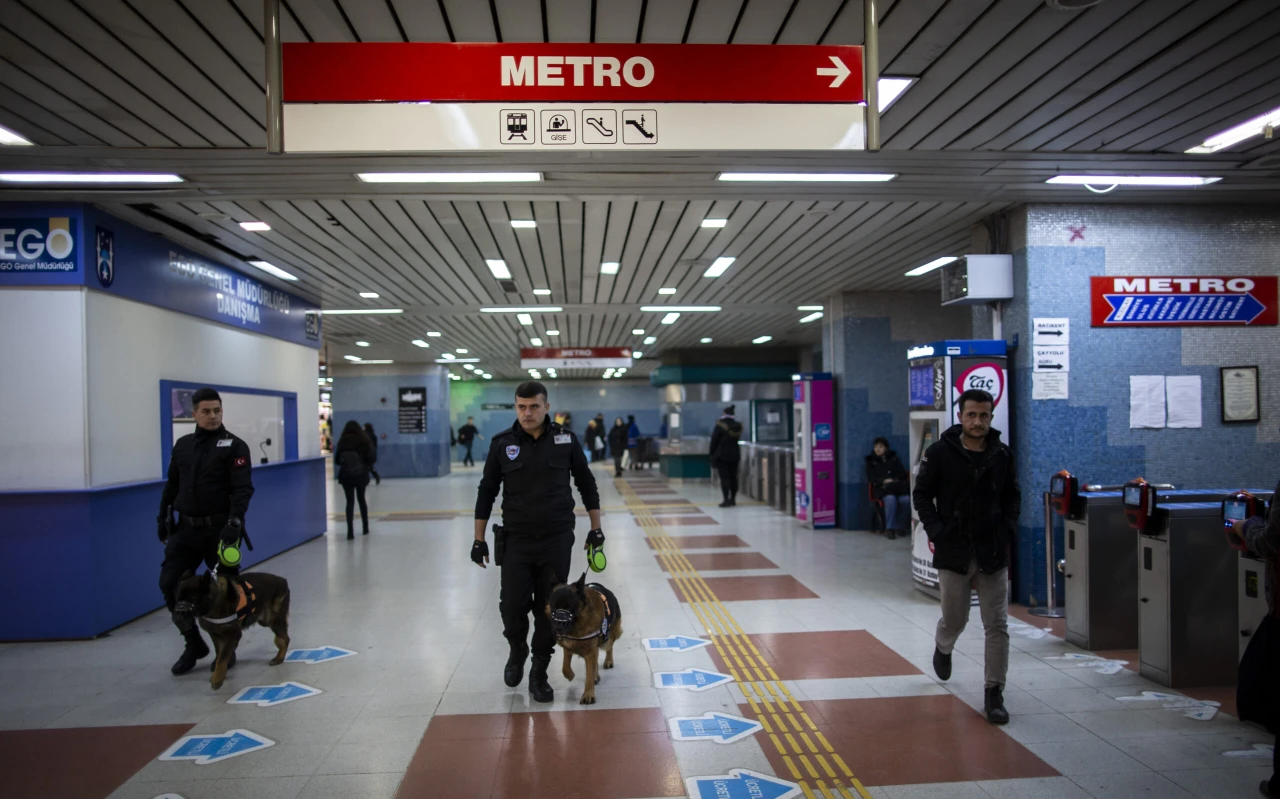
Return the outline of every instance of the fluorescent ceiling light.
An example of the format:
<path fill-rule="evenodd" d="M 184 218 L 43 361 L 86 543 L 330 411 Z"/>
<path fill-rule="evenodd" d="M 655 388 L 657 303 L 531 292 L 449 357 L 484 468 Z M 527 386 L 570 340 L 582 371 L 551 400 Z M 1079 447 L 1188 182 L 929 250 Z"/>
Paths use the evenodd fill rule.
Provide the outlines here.
<path fill-rule="evenodd" d="M 802 323 L 806 323 L 817 320 L 823 317 L 823 312 L 815 312 L 799 320 Z"/>
<path fill-rule="evenodd" d="M 458 348 L 454 351 L 459 354 L 466 354 L 468 353 L 468 349 L 462 348 Z"/>
<path fill-rule="evenodd" d="M 430 344 L 421 339 L 414 339 L 411 343 L 419 347 L 424 348 L 429 348 Z"/>
<path fill-rule="evenodd" d="M 398 173 L 357 173 L 357 177 L 363 182 L 372 183 L 481 183 L 504 182 L 539 182 L 542 178 L 541 172 L 402 172 Z"/>
<path fill-rule="evenodd" d="M 760 344 L 765 343 L 772 340 L 772 336 L 765 335 L 756 338 L 752 340 L 752 344 Z"/>
<path fill-rule="evenodd" d="M 553 330 L 547 330 L 545 334 L 549 337 L 559 336 L 561 331 L 552 329 Z"/>
<path fill-rule="evenodd" d="M 601 265 L 601 274 L 614 275 L 618 273 L 620 265 L 619 262 L 603 262 Z"/>
<path fill-rule="evenodd" d="M 715 259 L 713 263 L 704 273 L 704 277 L 720 277 L 736 259 L 735 257 L 722 256 Z"/>
<path fill-rule="evenodd" d="M 665 325 L 669 325 L 674 323 L 679 318 L 680 314 L 677 312 L 670 312 L 665 315 L 661 321 L 661 324 Z"/>
<path fill-rule="evenodd" d="M 882 114 L 916 82 L 919 78 L 891 78 L 882 77 L 877 80 L 878 96 L 878 110 Z"/>
<path fill-rule="evenodd" d="M 1268 112 L 1215 135 L 1207 139 L 1200 145 L 1184 152 L 1191 154 L 1204 154 L 1217 152 L 1253 137 L 1263 135 L 1268 126 L 1273 128 L 1280 127 L 1280 107 Z"/>
<path fill-rule="evenodd" d="M 511 220 L 510 224 L 512 228 L 523 229 L 531 229 L 537 226 L 536 221 L 530 220 Z"/>
<path fill-rule="evenodd" d="M 702 220 L 700 226 L 703 228 L 722 228 L 726 226 L 728 220 L 726 219 L 707 218 Z"/>
<path fill-rule="evenodd" d="M 389 359 L 372 359 L 370 360 L 362 360 L 355 362 L 361 365 L 366 365 L 389 364 L 394 363 L 394 361 Z"/>
<path fill-rule="evenodd" d="M 517 315 L 517 317 L 519 323 L 524 326 L 531 326 L 533 323 L 532 317 L 526 313 L 521 313 Z"/>
<path fill-rule="evenodd" d="M 512 276 L 504 260 L 498 259 L 487 259 L 486 263 L 493 276 L 497 279 L 511 279 Z"/>
<path fill-rule="evenodd" d="M 633 335 L 644 335 L 645 331 L 644 329 L 634 329 L 631 331 Z"/>
<path fill-rule="evenodd" d="M 563 311 L 561 307 L 555 306 L 513 307 L 493 307 L 481 308 L 480 311 L 484 313 L 515 313 L 519 314 L 540 313 L 550 313 Z"/>
<path fill-rule="evenodd" d="M 608 373 L 606 373 L 602 375 L 602 379 L 609 379 L 613 376 L 612 375 Z"/>
<path fill-rule="evenodd" d="M 487 380 L 492 379 L 492 375 L 488 373 L 487 373 L 483 375 L 483 379 Z"/>
<path fill-rule="evenodd" d="M 440 360 L 449 361 L 456 360 L 456 356 L 451 353 L 443 353 Z"/>
<path fill-rule="evenodd" d="M 437 331 L 430 331 L 425 334 L 429 337 L 439 337 L 443 334 Z"/>
<path fill-rule="evenodd" d="M 472 371 L 476 368 L 475 367 L 474 365 L 470 363 L 465 363 L 463 367 L 465 369 Z"/>
<path fill-rule="evenodd" d="M 348 360 L 353 361 L 358 361 L 363 360 L 359 356 L 349 355 L 344 355 L 343 357 Z"/>
<path fill-rule="evenodd" d="M 710 337 L 704 337 L 700 339 L 700 343 L 707 344 L 705 343 L 710 343 L 714 340 Z"/>
<path fill-rule="evenodd" d="M 1174 176 L 1073 175 L 1059 175 L 1047 180 L 1046 183 L 1057 184 L 1110 186 L 1119 185 L 1177 187 L 1206 185 L 1220 181 L 1222 177 Z"/>
<path fill-rule="evenodd" d="M 377 314 L 399 314 L 403 313 L 403 309 L 336 309 L 334 310 L 322 310 L 318 312 L 323 315 L 354 315 Z"/>
<path fill-rule="evenodd" d="M 534 337 L 529 340 L 531 344 L 536 347 L 540 347 L 543 345 L 542 338 Z"/>
<path fill-rule="evenodd" d="M 632 355 L 633 359 L 638 359 L 642 358 L 643 354 L 642 352 L 638 351 L 633 351 Z"/>
<path fill-rule="evenodd" d="M 179 183 L 185 181 L 180 176 L 173 174 L 105 173 L 19 172 L 12 173 L 0 173 L 0 182 L 23 183 L 93 183 L 102 184 L 125 183 Z"/>
<path fill-rule="evenodd" d="M 271 230 L 270 224 L 260 221 L 246 221 L 239 223 L 239 226 L 246 231 L 255 232 L 263 232 Z"/>
<path fill-rule="evenodd" d="M 533 294 L 539 296 L 548 296 L 552 293 L 550 289 L 541 288 L 533 290 Z"/>
<path fill-rule="evenodd" d="M 360 347 L 369 347 L 370 343 L 366 341 L 356 341 L 355 344 Z"/>
<path fill-rule="evenodd" d="M 725 172 L 718 175 L 718 180 L 736 182 L 883 182 L 890 181 L 898 176 L 894 174 L 870 173 L 743 173 Z"/>
<path fill-rule="evenodd" d="M 703 306 L 674 306 L 658 305 L 656 306 L 641 306 L 640 311 L 643 312 L 664 313 L 669 312 L 719 312 L 722 307 L 713 305 Z"/>
<path fill-rule="evenodd" d="M 663 287 L 658 290 L 658 295 L 674 295 L 677 291 L 677 289 L 673 287 Z"/>
<path fill-rule="evenodd" d="M 824 306 L 820 305 L 801 305 L 796 307 L 798 311 L 824 311 Z"/>
<path fill-rule="evenodd" d="M 648 345 L 655 343 L 657 339 L 653 336 L 649 336 L 643 340 L 643 344 Z"/>
<path fill-rule="evenodd" d="M 299 279 L 290 273 L 268 262 L 260 260 L 251 260 L 247 263 L 257 268 L 280 279 L 288 281 L 296 281 Z"/>
<path fill-rule="evenodd" d="M 362 298 L 371 299 L 375 298 L 379 298 L 379 294 L 375 292 L 360 292 L 359 295 Z"/>
<path fill-rule="evenodd" d="M 925 274 L 952 262 L 958 259 L 953 256 L 939 258 L 906 272 L 904 276 L 919 276 Z"/>
<path fill-rule="evenodd" d="M 0 125 L 0 145 L 23 146 L 30 146 L 34 144 L 20 135 Z"/>
<path fill-rule="evenodd" d="M 481 360 L 477 358 L 456 358 L 452 357 L 448 354 L 444 354 L 441 358 L 435 360 L 436 363 L 447 364 L 472 364 L 477 363 Z"/>

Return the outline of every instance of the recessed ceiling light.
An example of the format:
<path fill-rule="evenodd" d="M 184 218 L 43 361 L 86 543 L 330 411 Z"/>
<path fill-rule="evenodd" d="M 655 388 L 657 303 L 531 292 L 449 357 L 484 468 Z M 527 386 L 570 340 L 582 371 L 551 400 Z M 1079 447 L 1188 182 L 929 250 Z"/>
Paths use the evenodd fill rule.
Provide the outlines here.
<path fill-rule="evenodd" d="M 430 331 L 425 334 L 429 337 L 439 337 L 443 334 L 437 331 Z"/>
<path fill-rule="evenodd" d="M 542 179 L 541 172 L 402 172 L 404 173 L 357 173 L 357 178 L 368 183 L 480 183 L 503 182 L 536 182 Z"/>
<path fill-rule="evenodd" d="M 1256 136 L 1265 135 L 1268 126 L 1273 129 L 1280 127 L 1280 108 L 1276 108 L 1260 116 L 1256 117 L 1208 138 L 1202 144 L 1187 150 L 1187 154 L 1199 154 L 1214 153 Z"/>
<path fill-rule="evenodd" d="M 286 281 L 296 281 L 299 279 L 290 273 L 268 262 L 261 260 L 251 260 L 247 262 L 260 270 Z"/>
<path fill-rule="evenodd" d="M 179 183 L 185 180 L 176 174 L 103 173 L 18 172 L 0 173 L 0 182 L 21 183 L 87 183 L 106 184 Z"/>
<path fill-rule="evenodd" d="M 512 276 L 505 261 L 500 259 L 487 259 L 486 264 L 494 277 L 498 279 L 511 279 Z"/>
<path fill-rule="evenodd" d="M 669 325 L 674 323 L 679 318 L 680 314 L 677 312 L 670 312 L 665 315 L 661 321 L 661 324 L 665 325 Z"/>
<path fill-rule="evenodd" d="M 620 265 L 619 262 L 603 262 L 601 265 L 601 274 L 614 275 L 618 273 Z"/>
<path fill-rule="evenodd" d="M 1202 186 L 1220 181 L 1221 177 L 1175 176 L 1093 175 L 1059 175 L 1047 180 L 1046 183 L 1055 184 L 1110 186 L 1122 185 L 1168 187 Z"/>
<path fill-rule="evenodd" d="M 711 266 L 705 271 L 703 276 L 712 278 L 721 276 L 737 258 L 734 257 L 722 256 L 715 259 Z"/>
<path fill-rule="evenodd" d="M 541 288 L 533 290 L 533 294 L 539 296 L 548 296 L 552 293 L 550 289 Z"/>
<path fill-rule="evenodd" d="M 530 343 L 535 347 L 541 347 L 543 344 L 542 338 L 534 337 L 530 339 Z"/>
<path fill-rule="evenodd" d="M 709 306 L 670 306 L 658 305 L 656 306 L 641 306 L 640 311 L 645 312 L 663 313 L 670 312 L 719 312 L 722 306 L 707 305 Z"/>
<path fill-rule="evenodd" d="M 361 360 L 354 362 L 363 365 L 391 364 L 395 361 L 388 359 L 371 359 L 369 360 Z"/>
<path fill-rule="evenodd" d="M 383 314 L 402 314 L 404 309 L 337 309 L 329 310 L 328 309 L 317 312 L 323 315 L 360 315 Z"/>
<path fill-rule="evenodd" d="M 882 114 L 916 82 L 919 78 L 906 78 L 882 77 L 877 80 L 878 96 L 878 110 Z"/>
<path fill-rule="evenodd" d="M 263 232 L 271 230 L 270 224 L 260 221 L 246 221 L 239 223 L 239 226 L 246 231 L 255 232 Z"/>
<path fill-rule="evenodd" d="M 717 177 L 721 181 L 744 182 L 883 182 L 890 181 L 898 176 L 894 174 L 868 173 L 738 173 L 724 172 Z"/>
<path fill-rule="evenodd" d="M 655 343 L 657 341 L 656 337 L 652 336 L 648 336 L 643 340 L 643 344 L 648 345 Z"/>
<path fill-rule="evenodd" d="M 703 228 L 722 228 L 726 226 L 728 220 L 721 218 L 706 218 L 701 221 L 700 226 Z"/>
<path fill-rule="evenodd" d="M 477 358 L 451 358 L 446 352 L 440 359 L 436 359 L 436 363 L 461 364 L 472 364 L 477 363 L 481 360 Z"/>
<path fill-rule="evenodd" d="M 551 330 L 547 330 L 545 334 L 549 337 L 559 336 L 561 331 L 553 329 Z"/>
<path fill-rule="evenodd" d="M 677 289 L 673 287 L 663 287 L 658 290 L 658 295 L 673 295 L 677 293 Z"/>
<path fill-rule="evenodd" d="M 645 331 L 644 329 L 634 329 L 631 331 L 633 335 L 644 335 Z"/>
<path fill-rule="evenodd" d="M 469 363 L 465 363 L 463 367 L 465 369 L 469 371 L 473 371 L 475 368 L 474 364 Z"/>
<path fill-rule="evenodd" d="M 360 347 L 369 347 L 370 343 L 366 341 L 356 341 L 355 344 Z"/>
<path fill-rule="evenodd" d="M 0 145 L 19 146 L 33 146 L 32 142 L 11 130 L 0 125 Z"/>
<path fill-rule="evenodd" d="M 913 269 L 905 273 L 905 276 L 920 276 L 957 260 L 955 256 L 949 256 L 936 259 Z"/>
<path fill-rule="evenodd" d="M 824 311 L 824 305 L 801 305 L 796 307 L 798 311 Z"/>
<path fill-rule="evenodd" d="M 353 361 L 359 361 L 362 359 L 358 356 L 350 355 L 344 355 L 343 357 L 348 360 Z"/>
<path fill-rule="evenodd" d="M 443 353 L 440 360 L 451 361 L 456 360 L 456 356 L 451 353 Z"/>
<path fill-rule="evenodd" d="M 459 354 L 466 354 L 468 353 L 468 349 L 462 348 L 458 348 L 454 351 Z"/>
<path fill-rule="evenodd" d="M 551 313 L 563 311 L 560 306 L 544 306 L 522 307 L 510 306 L 512 307 L 487 307 L 478 309 L 484 313 L 514 313 L 518 314 L 539 313 Z"/>
<path fill-rule="evenodd" d="M 376 292 L 360 292 L 359 295 L 362 298 L 371 299 L 375 298 L 379 298 L 380 295 Z"/>
<path fill-rule="evenodd" d="M 536 228 L 537 224 L 535 220 L 511 220 L 510 224 L 512 228 L 523 229 L 529 229 Z"/>
<path fill-rule="evenodd" d="M 713 339 L 710 337 L 704 337 L 700 339 L 700 343 L 706 344 L 708 343 L 712 343 Z"/>
<path fill-rule="evenodd" d="M 430 344 L 421 339 L 414 339 L 411 343 L 419 347 L 424 348 L 429 348 Z"/>
<path fill-rule="evenodd" d="M 533 323 L 532 317 L 526 313 L 518 313 L 517 318 L 519 323 L 524 326 L 531 326 Z"/>
<path fill-rule="evenodd" d="M 638 359 L 642 358 L 643 354 L 642 352 L 638 351 L 633 351 L 632 355 L 633 359 L 639 360 Z"/>
<path fill-rule="evenodd" d="M 486 373 L 482 376 L 484 377 L 482 378 L 487 380 L 492 379 L 492 374 Z"/>
<path fill-rule="evenodd" d="M 752 340 L 752 344 L 760 344 L 765 343 L 772 340 L 772 336 L 765 335 L 756 338 Z"/>
<path fill-rule="evenodd" d="M 823 312 L 819 311 L 820 312 L 815 312 L 807 316 L 800 319 L 800 323 L 806 323 L 814 321 L 823 317 Z"/>

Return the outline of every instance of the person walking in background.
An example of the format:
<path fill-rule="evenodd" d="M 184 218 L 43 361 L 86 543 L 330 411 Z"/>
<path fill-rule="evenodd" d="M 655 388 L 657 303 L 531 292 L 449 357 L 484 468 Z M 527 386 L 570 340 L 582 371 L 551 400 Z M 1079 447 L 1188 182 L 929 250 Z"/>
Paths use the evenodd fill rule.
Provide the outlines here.
<path fill-rule="evenodd" d="M 738 490 L 738 471 L 740 460 L 739 442 L 744 426 L 734 418 L 735 406 L 731 405 L 724 408 L 724 414 L 717 422 L 712 432 L 710 444 L 710 459 L 712 464 L 718 471 L 724 501 L 718 507 L 731 507 L 736 505 L 736 494 Z"/>
<path fill-rule="evenodd" d="M 477 438 L 483 438 L 474 424 L 474 418 L 468 415 L 466 424 L 459 428 L 457 435 L 457 440 L 465 449 L 463 461 L 463 466 L 475 466 L 472 452 L 472 448 L 474 443 Z"/>
<path fill-rule="evenodd" d="M 639 470 L 639 448 L 640 430 L 635 420 L 634 415 L 628 415 L 627 450 L 629 454 L 630 466 L 633 470 Z"/>
<path fill-rule="evenodd" d="M 371 423 L 364 423 L 363 430 L 370 443 L 372 451 L 372 459 L 369 465 L 369 471 L 375 481 L 375 485 L 380 485 L 381 478 L 375 467 L 377 459 L 378 442 L 378 438 Z"/>
<path fill-rule="evenodd" d="M 607 458 L 606 447 L 607 444 L 608 430 L 603 413 L 598 413 L 594 418 L 599 437 L 600 445 L 597 450 L 593 450 L 593 459 L 603 461 Z"/>
<path fill-rule="evenodd" d="M 584 443 L 590 453 L 590 458 L 591 462 L 595 462 L 599 460 L 599 452 L 597 449 L 597 443 L 601 444 L 601 450 L 603 447 L 603 431 L 598 427 L 596 419 L 593 418 L 588 420 L 587 426 L 584 435 Z"/>
<path fill-rule="evenodd" d="M 867 479 L 876 497 L 883 502 L 884 509 L 886 538 L 894 539 L 899 532 L 905 533 L 909 516 L 909 492 L 908 473 L 895 452 L 890 449 L 887 439 L 878 436 L 873 442 L 873 452 L 865 457 Z"/>
<path fill-rule="evenodd" d="M 353 520 L 353 504 L 358 500 L 364 536 L 369 534 L 368 508 L 365 494 L 376 457 L 375 445 L 357 421 L 351 420 L 346 423 L 334 451 L 334 459 L 338 472 L 338 480 L 343 489 L 346 501 L 347 539 L 351 541 L 354 537 Z"/>
<path fill-rule="evenodd" d="M 608 444 L 615 463 L 615 477 L 621 477 L 623 473 L 623 456 L 627 452 L 629 433 L 628 428 L 622 417 L 616 417 L 614 427 L 608 432 Z"/>

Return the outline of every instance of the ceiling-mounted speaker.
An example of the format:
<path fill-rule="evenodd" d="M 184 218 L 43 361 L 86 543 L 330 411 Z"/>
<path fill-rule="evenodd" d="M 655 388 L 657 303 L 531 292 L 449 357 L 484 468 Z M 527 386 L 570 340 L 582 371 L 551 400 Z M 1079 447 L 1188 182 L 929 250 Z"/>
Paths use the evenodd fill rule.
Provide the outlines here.
<path fill-rule="evenodd" d="M 996 301 L 1011 300 L 1013 296 L 1012 256 L 1005 254 L 983 254 L 979 255 L 964 255 L 940 268 L 941 280 L 942 305 L 973 305 Z"/>
<path fill-rule="evenodd" d="M 1076 11 L 1085 9 L 1100 4 L 1104 0 L 1045 0 L 1046 4 L 1053 9 L 1065 11 Z"/>

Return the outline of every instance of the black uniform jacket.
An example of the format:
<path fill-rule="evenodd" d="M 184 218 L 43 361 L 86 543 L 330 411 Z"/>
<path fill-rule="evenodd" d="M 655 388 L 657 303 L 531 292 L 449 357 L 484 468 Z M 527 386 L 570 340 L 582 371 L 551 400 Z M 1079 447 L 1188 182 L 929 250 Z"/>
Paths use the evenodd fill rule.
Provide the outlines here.
<path fill-rule="evenodd" d="M 740 461 L 739 440 L 743 430 L 743 425 L 731 416 L 723 416 L 716 424 L 713 429 L 709 446 L 710 460 L 714 463 L 736 463 Z"/>
<path fill-rule="evenodd" d="M 201 429 L 180 438 L 173 447 L 165 486 L 160 503 L 160 516 L 171 506 L 181 514 L 192 517 L 227 516 L 243 519 L 254 491 L 251 478 L 251 452 L 244 441 L 221 427 L 214 432 Z"/>
<path fill-rule="evenodd" d="M 934 549 L 933 567 L 963 574 L 967 572 L 971 559 L 975 559 L 982 574 L 991 574 L 1008 565 L 1008 549 L 1020 512 L 1020 492 L 1011 450 L 1000 441 L 1000 431 L 989 430 L 985 452 L 972 455 L 961 443 L 962 426 L 957 424 L 944 432 L 939 441 L 928 447 L 922 459 L 912 495 L 914 507 Z"/>
<path fill-rule="evenodd" d="M 570 484 L 570 473 L 587 510 L 599 510 L 600 502 L 596 482 L 576 435 L 547 420 L 540 436 L 536 439 L 524 431 L 517 420 L 512 428 L 492 437 L 479 488 L 475 514 L 476 519 L 489 519 L 500 486 L 503 492 L 503 526 L 510 533 L 524 533 L 538 537 L 560 534 L 572 530 L 575 524 L 574 501 Z"/>

